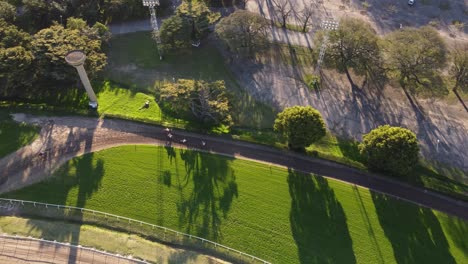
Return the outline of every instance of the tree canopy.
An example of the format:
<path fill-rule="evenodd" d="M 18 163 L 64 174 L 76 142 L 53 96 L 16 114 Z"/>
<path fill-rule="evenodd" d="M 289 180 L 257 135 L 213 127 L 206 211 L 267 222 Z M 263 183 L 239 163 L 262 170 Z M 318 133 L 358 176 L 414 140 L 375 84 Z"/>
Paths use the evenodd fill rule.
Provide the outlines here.
<path fill-rule="evenodd" d="M 265 46 L 268 40 L 266 31 L 268 26 L 267 21 L 262 17 L 254 13 L 243 10 L 237 10 L 229 16 L 222 19 L 216 26 L 215 32 L 224 43 L 233 51 L 243 55 L 251 55 L 255 51 Z"/>
<path fill-rule="evenodd" d="M 274 124 L 274 130 L 285 136 L 291 149 L 302 149 L 319 140 L 326 134 L 326 127 L 321 115 L 317 110 L 309 106 L 295 106 L 284 109 L 277 117 Z"/>
<path fill-rule="evenodd" d="M 407 175 L 418 162 L 418 155 L 419 151 L 418 142 L 415 134 L 407 129 L 399 127 L 392 127 L 388 125 L 384 125 L 376 128 L 369 133 L 363 136 L 363 140 L 359 147 L 360 152 L 367 161 L 368 167 L 373 170 L 387 172 L 396 175 Z"/>
<path fill-rule="evenodd" d="M 2 19 L 8 22 L 12 22 L 15 21 L 16 17 L 16 7 L 7 2 L 1 1 L 0 2 L 0 19 Z"/>
<path fill-rule="evenodd" d="M 16 26 L 6 23 L 4 20 L 0 19 L 0 95 L 5 96 L 17 96 L 20 92 L 19 88 L 26 86 L 30 83 L 32 75 L 28 71 L 34 58 L 31 45 L 31 39 L 30 35 L 20 30 Z"/>
<path fill-rule="evenodd" d="M 219 12 L 212 12 L 206 5 L 203 1 L 195 2 L 187 1 L 183 1 L 181 5 L 179 5 L 176 11 L 176 15 L 187 19 L 192 26 L 192 33 L 191 35 L 192 39 L 199 39 L 205 37 L 208 32 L 210 31 L 209 27 L 218 20 L 221 16 Z"/>
<path fill-rule="evenodd" d="M 160 31 L 161 42 L 162 42 L 161 48 L 165 50 L 169 50 L 186 49 L 190 47 L 192 43 L 200 41 L 204 37 L 205 37 L 210 30 L 210 26 L 219 19 L 220 14 L 211 12 L 204 2 L 191 2 L 185 1 L 176 9 L 176 14 L 164 20 L 161 26 Z"/>
<path fill-rule="evenodd" d="M 179 115 L 190 115 L 208 125 L 214 125 L 223 124 L 228 126 L 232 124 L 232 119 L 230 113 L 230 105 L 229 100 L 225 86 L 224 81 L 208 82 L 196 80 L 180 79 L 175 83 L 167 83 L 161 88 L 160 93 L 161 102 L 168 108 L 175 113 Z"/>
<path fill-rule="evenodd" d="M 2 96 L 29 97 L 31 93 L 41 94 L 43 85 L 54 82 L 54 88 L 77 80 L 76 70 L 65 62 L 64 57 L 69 51 L 78 49 L 83 50 L 87 57 L 85 67 L 90 78 L 94 77 L 105 67 L 107 58 L 101 49 L 102 43 L 108 36 L 108 29 L 104 25 L 97 23 L 93 27 L 89 27 L 82 19 L 68 18 L 67 29 L 57 23 L 48 28 L 42 29 L 33 36 L 0 19 L 0 80 L 1 92 Z M 32 86 L 33 82 L 40 85 Z M 34 93 L 28 92 L 32 89 Z"/>
<path fill-rule="evenodd" d="M 35 34 L 33 42 L 36 70 L 39 76 L 43 80 L 51 80 L 68 82 L 76 78 L 76 73 L 74 69 L 65 62 L 64 58 L 67 53 L 72 50 L 83 50 L 87 57 L 85 65 L 88 74 L 91 78 L 105 68 L 107 57 L 101 50 L 101 40 L 91 38 L 77 29 L 71 29 L 65 28 L 60 25 L 54 25 L 49 28 L 44 29 Z"/>
<path fill-rule="evenodd" d="M 389 68 L 397 77 L 404 88 L 408 88 L 413 92 L 417 92 L 422 88 L 430 88 L 433 84 L 438 76 L 438 70 L 444 68 L 447 60 L 446 51 L 446 46 L 443 40 L 440 36 L 438 32 L 429 26 L 425 26 L 418 29 L 412 28 L 408 28 L 396 31 L 388 35 L 386 39 L 386 61 Z"/>
<path fill-rule="evenodd" d="M 162 44 L 160 48 L 164 50 L 170 50 L 185 49 L 190 48 L 191 44 L 191 26 L 188 20 L 182 17 L 178 16 L 171 16 L 163 21 L 160 30 L 160 36 Z"/>
<path fill-rule="evenodd" d="M 353 68 L 355 73 L 360 75 L 364 75 L 368 73 L 375 74 L 381 66 L 381 50 L 379 46 L 379 40 L 375 32 L 369 24 L 357 18 L 343 18 L 340 22 L 338 29 L 330 32 L 329 39 L 329 47 L 326 52 L 326 63 L 339 70 L 345 72 L 352 85 L 354 84 L 347 68 Z"/>

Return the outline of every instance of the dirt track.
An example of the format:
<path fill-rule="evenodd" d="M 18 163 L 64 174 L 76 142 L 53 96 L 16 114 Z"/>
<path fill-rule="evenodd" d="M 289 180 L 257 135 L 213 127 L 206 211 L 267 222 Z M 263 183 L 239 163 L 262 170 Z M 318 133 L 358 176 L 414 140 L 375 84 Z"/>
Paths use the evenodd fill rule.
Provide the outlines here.
<path fill-rule="evenodd" d="M 53 170 L 57 168 L 66 161 L 76 156 L 120 145 L 137 144 L 144 144 L 163 145 L 166 141 L 166 136 L 162 127 L 151 126 L 122 120 L 102 119 L 82 117 L 39 117 L 21 114 L 15 114 L 15 120 L 30 123 L 42 124 L 43 128 L 38 139 L 30 145 L 23 148 L 11 154 L 0 160 L 0 193 L 18 189 L 42 180 L 51 174 Z M 268 163 L 293 169 L 326 176 L 368 188 L 444 212 L 463 218 L 468 220 L 468 203 L 443 196 L 432 192 L 383 177 L 374 175 L 328 161 L 307 157 L 294 153 L 282 151 L 268 147 L 219 137 L 208 136 L 182 131 L 174 131 L 174 143 L 183 138 L 187 139 L 187 144 L 183 145 L 173 144 L 177 147 L 201 148 L 205 151 Z M 206 144 L 205 148 L 200 145 L 202 136 Z M 46 152 L 46 158 L 39 156 L 40 151 Z"/>
<path fill-rule="evenodd" d="M 0 236 L 0 263 L 66 263 L 99 264 L 114 264 L 147 263 L 141 261 L 129 259 L 97 251 L 91 249 L 73 246 L 69 246 L 62 244 L 55 244 L 54 242 L 44 241 L 22 237 Z"/>

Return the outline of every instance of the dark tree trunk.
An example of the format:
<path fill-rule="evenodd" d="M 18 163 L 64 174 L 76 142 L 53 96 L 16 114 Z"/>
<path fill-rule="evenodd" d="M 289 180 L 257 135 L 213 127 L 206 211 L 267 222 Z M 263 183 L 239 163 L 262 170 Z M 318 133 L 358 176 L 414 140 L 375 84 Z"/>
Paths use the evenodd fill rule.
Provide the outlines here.
<path fill-rule="evenodd" d="M 352 79 L 348 69 L 346 65 L 344 68 L 344 70 L 346 75 L 353 89 L 355 88 L 355 85 Z"/>

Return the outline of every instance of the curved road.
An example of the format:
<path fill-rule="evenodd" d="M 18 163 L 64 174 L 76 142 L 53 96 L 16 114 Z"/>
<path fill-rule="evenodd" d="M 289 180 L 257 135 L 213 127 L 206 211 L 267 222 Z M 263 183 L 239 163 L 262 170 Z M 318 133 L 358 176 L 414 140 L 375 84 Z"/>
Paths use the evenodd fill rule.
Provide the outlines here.
<path fill-rule="evenodd" d="M 38 124 L 42 126 L 39 138 L 31 144 L 7 156 L 0 160 L 0 193 L 18 189 L 39 181 L 50 175 L 52 171 L 68 160 L 76 156 L 120 145 L 137 144 L 145 144 L 162 145 L 166 143 L 166 135 L 162 127 L 148 125 L 122 120 L 89 118 L 85 117 L 42 117 L 20 114 L 14 114 L 14 120 L 22 122 Z M 174 137 L 173 142 L 178 142 L 183 138 L 187 139 L 187 145 L 172 144 L 178 147 L 187 147 L 240 158 L 248 159 L 321 175 L 364 187 L 440 211 L 468 220 L 468 203 L 441 195 L 430 191 L 352 168 L 332 162 L 313 158 L 256 144 L 233 140 L 223 137 L 209 136 L 183 131 L 173 130 Z M 201 146 L 201 137 L 206 143 L 206 147 Z M 44 152 L 44 156 L 39 156 L 39 152 Z"/>

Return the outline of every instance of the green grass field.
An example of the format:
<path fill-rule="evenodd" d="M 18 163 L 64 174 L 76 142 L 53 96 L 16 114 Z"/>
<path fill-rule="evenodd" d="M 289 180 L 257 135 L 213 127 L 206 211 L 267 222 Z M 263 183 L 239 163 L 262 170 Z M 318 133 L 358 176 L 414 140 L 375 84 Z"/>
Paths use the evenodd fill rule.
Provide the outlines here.
<path fill-rule="evenodd" d="M 86 155 L 72 160 L 59 169 L 52 179 L 4 196 L 5 197 L 32 200 L 90 208 L 151 222 L 210 239 L 276 263 L 463 263 L 468 257 L 468 223 L 453 217 L 334 180 L 299 173 L 248 161 L 192 151 L 150 146 L 124 146 Z"/>
<path fill-rule="evenodd" d="M 31 125 L 24 124 L 20 124 L 13 121 L 6 110 L 0 109 L 0 158 L 5 156 L 10 153 L 15 151 L 23 146 L 27 145 L 34 140 L 37 136 L 39 132 L 39 128 Z"/>

